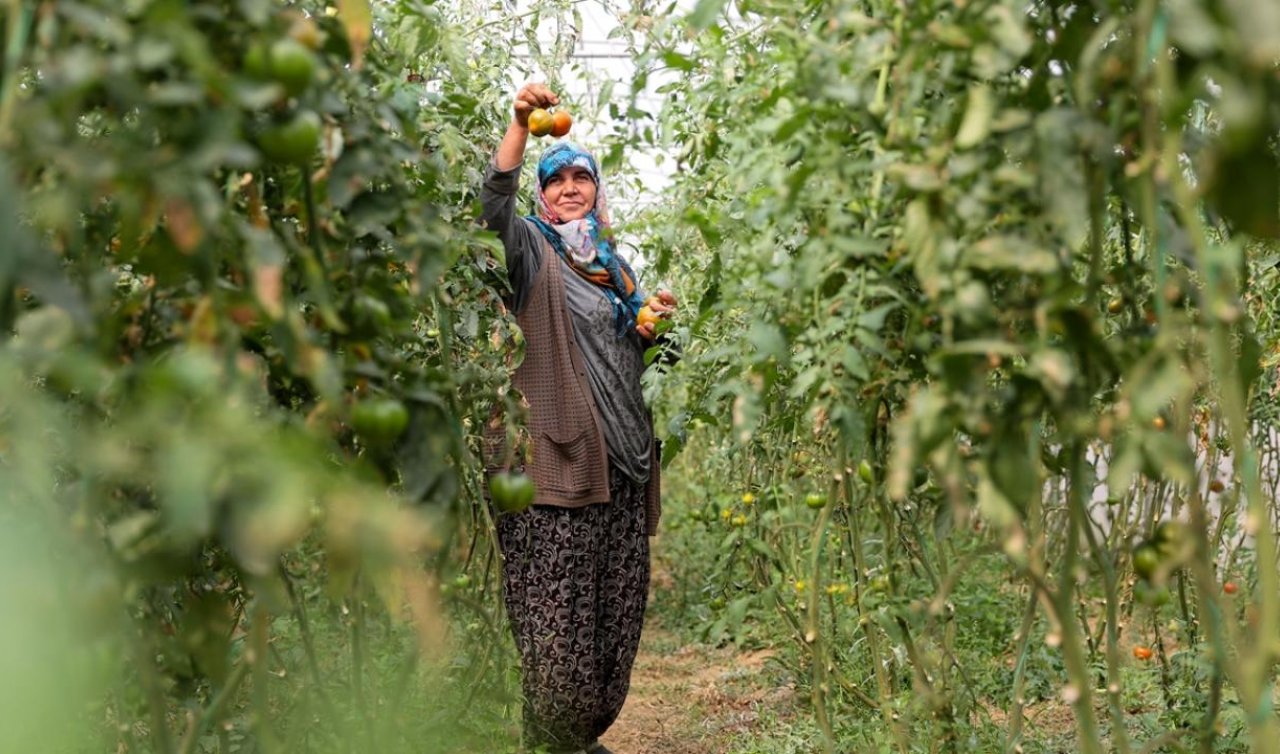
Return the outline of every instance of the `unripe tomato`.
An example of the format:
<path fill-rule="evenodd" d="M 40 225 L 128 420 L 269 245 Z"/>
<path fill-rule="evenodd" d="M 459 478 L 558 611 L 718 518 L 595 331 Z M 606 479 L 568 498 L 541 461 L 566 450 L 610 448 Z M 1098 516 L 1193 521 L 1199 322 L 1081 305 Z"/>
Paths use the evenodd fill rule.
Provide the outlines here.
<path fill-rule="evenodd" d="M 370 337 L 375 336 L 390 329 L 392 321 L 392 315 L 390 309 L 384 301 L 367 294 L 361 293 L 356 296 L 352 303 L 352 333 L 361 337 Z"/>
<path fill-rule="evenodd" d="M 827 500 L 826 496 L 819 493 L 810 493 L 805 497 L 805 502 L 808 508 L 816 510 L 825 507 Z"/>
<path fill-rule="evenodd" d="M 258 145 L 266 157 L 271 161 L 283 164 L 304 165 L 310 161 L 319 147 L 321 128 L 320 117 L 312 111 L 304 110 L 297 113 L 287 122 L 267 128 L 258 136 Z"/>
<path fill-rule="evenodd" d="M 1114 315 L 1119 314 L 1124 310 L 1124 299 L 1120 297 L 1111 298 L 1107 305 L 1107 310 L 1109 313 Z"/>
<path fill-rule="evenodd" d="M 874 481 L 874 473 L 871 465 L 867 460 L 863 459 L 859 464 L 858 469 L 858 476 L 865 484 L 872 484 Z"/>
<path fill-rule="evenodd" d="M 546 109 L 538 108 L 532 111 L 528 117 L 528 127 L 531 134 L 539 137 L 551 134 L 554 127 L 554 118 Z"/>
<path fill-rule="evenodd" d="M 255 78 L 262 80 L 273 80 L 281 85 L 289 96 L 298 96 L 310 86 L 315 76 L 317 65 L 315 56 L 307 46 L 296 39 L 284 37 L 268 45 L 264 42 L 254 43 L 246 53 L 243 63 L 243 67 L 246 73 Z"/>
<path fill-rule="evenodd" d="M 562 108 L 553 114 L 553 125 L 551 131 L 552 136 L 558 138 L 562 137 L 568 134 L 572 126 L 573 120 L 569 113 Z"/>
<path fill-rule="evenodd" d="M 509 472 L 501 472 L 493 474 L 489 481 L 489 489 L 491 498 L 498 509 L 504 512 L 519 512 L 528 508 L 532 503 L 536 493 L 535 485 L 527 476 L 521 473 Z"/>
<path fill-rule="evenodd" d="M 1183 548 L 1187 534 L 1186 525 L 1179 521 L 1169 520 L 1160 523 L 1155 530 L 1154 541 L 1161 555 L 1169 555 L 1179 553 Z"/>
<path fill-rule="evenodd" d="M 1134 585 L 1134 595 L 1137 600 L 1143 604 L 1153 607 L 1159 607 L 1165 605 L 1170 601 L 1171 597 L 1169 590 L 1165 587 L 1161 586 L 1157 587 L 1147 581 L 1143 580 Z"/>
<path fill-rule="evenodd" d="M 1144 542 L 1133 550 L 1133 564 L 1135 572 L 1143 579 L 1148 580 L 1155 574 L 1161 562 L 1161 556 L 1158 548 L 1149 542 Z"/>
<path fill-rule="evenodd" d="M 361 401 L 353 407 L 351 417 L 352 427 L 370 447 L 384 449 L 390 447 L 407 429 L 409 418 L 408 410 L 399 400 L 388 398 Z"/>

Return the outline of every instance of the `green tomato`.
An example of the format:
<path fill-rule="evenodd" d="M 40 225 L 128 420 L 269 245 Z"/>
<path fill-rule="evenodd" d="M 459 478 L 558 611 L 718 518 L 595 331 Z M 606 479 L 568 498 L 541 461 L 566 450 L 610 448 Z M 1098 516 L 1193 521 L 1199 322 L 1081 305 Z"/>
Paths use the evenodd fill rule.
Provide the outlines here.
<path fill-rule="evenodd" d="M 498 509 L 504 512 L 518 512 L 527 509 L 532 503 L 536 493 L 535 484 L 525 475 L 520 473 L 506 472 L 500 472 L 493 475 L 489 481 L 489 487 L 491 498 Z"/>
<path fill-rule="evenodd" d="M 262 42 L 255 43 L 247 50 L 242 64 L 245 72 L 255 79 L 278 82 L 289 96 L 299 96 L 313 83 L 318 65 L 314 53 L 304 44 L 294 39 L 286 37 L 269 44 Z"/>
<path fill-rule="evenodd" d="M 1170 602 L 1171 596 L 1169 590 L 1163 586 L 1155 586 L 1144 580 L 1137 583 L 1134 587 L 1134 597 L 1141 603 L 1153 607 L 1160 607 Z"/>
<path fill-rule="evenodd" d="M 871 465 L 867 460 L 863 459 L 859 464 L 858 469 L 858 476 L 865 484 L 872 484 L 874 481 L 874 473 Z"/>
<path fill-rule="evenodd" d="M 816 510 L 825 507 L 827 500 L 826 496 L 819 493 L 810 493 L 805 497 L 805 502 L 808 508 Z"/>
<path fill-rule="evenodd" d="M 1134 570 L 1143 580 L 1150 580 L 1159 568 L 1162 559 L 1160 552 L 1155 545 L 1149 542 L 1144 542 L 1133 550 L 1133 562 Z"/>
<path fill-rule="evenodd" d="M 1187 536 L 1186 525 L 1178 521 L 1167 520 L 1160 523 L 1155 530 L 1153 540 L 1162 555 L 1174 555 L 1182 551 Z"/>
<path fill-rule="evenodd" d="M 408 410 L 399 400 L 387 398 L 362 401 L 352 408 L 352 427 L 365 441 L 371 447 L 382 449 L 389 448 L 407 429 L 409 418 Z"/>
<path fill-rule="evenodd" d="M 387 331 L 391 328 L 392 320 L 392 314 L 390 308 L 382 300 L 370 295 L 362 293 L 356 296 L 352 303 L 352 333 L 361 337 L 372 337 Z"/>
<path fill-rule="evenodd" d="M 305 165 L 313 158 L 319 146 L 322 125 L 319 116 L 312 111 L 304 110 L 298 112 L 287 122 L 269 127 L 260 133 L 258 140 L 258 145 L 265 156 L 271 161 L 282 164 Z"/>
<path fill-rule="evenodd" d="M 242 61 L 242 69 L 249 76 L 255 79 L 264 80 L 270 78 L 269 47 L 265 42 L 259 40 L 254 42 L 246 51 Z"/>

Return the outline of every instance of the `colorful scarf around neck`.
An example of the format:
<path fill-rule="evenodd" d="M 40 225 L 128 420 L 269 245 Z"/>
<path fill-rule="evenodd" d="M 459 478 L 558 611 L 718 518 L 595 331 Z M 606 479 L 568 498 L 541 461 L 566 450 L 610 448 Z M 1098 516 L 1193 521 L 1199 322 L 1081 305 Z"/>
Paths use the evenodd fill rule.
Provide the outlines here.
<path fill-rule="evenodd" d="M 570 142 L 561 141 L 548 148 L 542 155 L 537 168 L 537 214 L 529 217 L 559 256 L 580 276 L 602 288 L 613 309 L 619 338 L 634 329 L 638 311 L 643 306 L 644 300 L 633 270 L 616 250 L 608 212 L 604 186 L 597 163 L 589 152 Z M 547 203 L 543 189 L 550 177 L 567 167 L 580 167 L 589 171 L 596 185 L 596 199 L 592 210 L 582 219 L 564 222 Z"/>

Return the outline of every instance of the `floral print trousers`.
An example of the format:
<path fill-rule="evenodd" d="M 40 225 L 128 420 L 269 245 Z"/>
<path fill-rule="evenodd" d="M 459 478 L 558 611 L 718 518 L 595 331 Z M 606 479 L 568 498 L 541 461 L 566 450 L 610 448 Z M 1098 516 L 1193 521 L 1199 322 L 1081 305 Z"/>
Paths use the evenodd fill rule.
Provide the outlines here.
<path fill-rule="evenodd" d="M 497 525 L 503 560 L 503 587 L 506 606 L 522 664 L 525 744 L 530 750 L 542 747 L 551 752 L 577 751 L 592 744 L 614 722 L 625 701 L 643 624 L 650 574 L 649 545 L 645 530 L 645 487 L 610 467 L 611 503 L 574 508 L 534 506 L 522 512 L 500 516 Z"/>

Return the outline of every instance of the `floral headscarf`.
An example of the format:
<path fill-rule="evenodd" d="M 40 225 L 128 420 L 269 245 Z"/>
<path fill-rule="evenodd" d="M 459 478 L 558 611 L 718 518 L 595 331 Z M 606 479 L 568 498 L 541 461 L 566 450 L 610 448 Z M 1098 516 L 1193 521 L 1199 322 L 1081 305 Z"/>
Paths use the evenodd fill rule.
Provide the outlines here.
<path fill-rule="evenodd" d="M 589 152 L 570 142 L 561 141 L 548 148 L 542 155 L 537 168 L 537 214 L 528 218 L 536 225 L 553 248 L 578 275 L 601 287 L 614 309 L 619 337 L 634 329 L 637 314 L 644 302 L 635 274 L 627 262 L 616 251 L 607 206 L 605 190 L 596 160 Z M 596 185 L 595 205 L 583 219 L 563 221 L 547 202 L 543 189 L 550 178 L 566 167 L 579 167 L 588 170 Z"/>

